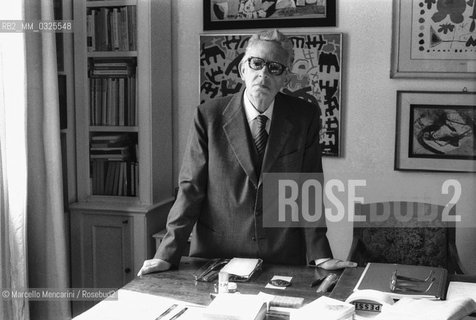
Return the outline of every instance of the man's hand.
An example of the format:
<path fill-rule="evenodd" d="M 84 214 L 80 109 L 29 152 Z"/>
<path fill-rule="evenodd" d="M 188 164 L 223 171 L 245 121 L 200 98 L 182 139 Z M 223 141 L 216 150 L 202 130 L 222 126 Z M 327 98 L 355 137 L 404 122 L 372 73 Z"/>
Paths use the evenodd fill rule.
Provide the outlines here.
<path fill-rule="evenodd" d="M 318 265 L 318 267 L 319 267 L 326 270 L 333 270 L 342 269 L 348 267 L 356 267 L 357 263 L 349 261 L 344 261 L 337 259 L 330 259 Z"/>
<path fill-rule="evenodd" d="M 142 268 L 139 271 L 137 275 L 137 276 L 141 276 L 148 273 L 155 272 L 165 271 L 170 269 L 172 265 L 168 262 L 164 260 L 160 259 L 152 259 L 144 261 Z"/>

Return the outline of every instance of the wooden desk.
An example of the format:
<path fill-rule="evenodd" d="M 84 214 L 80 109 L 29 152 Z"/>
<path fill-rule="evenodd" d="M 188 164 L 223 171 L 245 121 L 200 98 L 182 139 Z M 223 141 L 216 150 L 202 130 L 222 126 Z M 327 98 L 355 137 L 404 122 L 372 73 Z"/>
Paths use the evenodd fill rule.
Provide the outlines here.
<path fill-rule="evenodd" d="M 147 274 L 140 278 L 136 278 L 125 286 L 124 285 L 123 289 L 164 296 L 192 303 L 204 305 L 208 305 L 211 301 L 209 294 L 214 292 L 214 283 L 200 282 L 195 281 L 192 274 L 208 260 L 198 258 L 182 257 L 182 261 L 179 269 L 161 273 Z M 311 302 L 323 294 L 316 292 L 316 287 L 311 288 L 310 285 L 314 278 L 316 272 L 315 268 L 300 266 L 271 265 L 263 264 L 262 270 L 253 275 L 252 279 L 248 282 L 238 283 L 238 292 L 245 294 L 256 294 L 262 292 L 278 295 L 301 297 L 305 298 L 305 303 Z M 284 290 L 274 289 L 266 289 L 265 286 L 274 275 L 287 276 L 292 276 L 292 285 Z"/>
<path fill-rule="evenodd" d="M 198 282 L 194 280 L 193 273 L 203 265 L 207 260 L 198 258 L 183 257 L 179 270 L 173 270 L 165 272 L 150 274 L 138 277 L 126 285 L 122 289 L 163 297 L 170 298 L 193 304 L 207 305 L 211 302 L 210 293 L 214 293 L 214 283 Z M 325 270 L 301 266 L 291 266 L 263 264 L 262 269 L 254 275 L 249 282 L 238 283 L 238 291 L 244 294 L 257 294 L 261 292 L 277 295 L 303 297 L 306 304 L 323 295 L 316 292 L 316 287 L 311 288 L 310 285 L 318 272 L 329 273 Z M 342 274 L 332 293 L 325 293 L 332 298 L 344 301 L 352 292 L 364 268 L 348 268 L 343 274 L 340 270 L 334 273 Z M 284 290 L 272 289 L 266 289 L 265 286 L 274 275 L 292 276 L 292 285 Z M 456 275 L 450 275 L 449 281 L 459 281 L 476 282 L 476 276 Z M 287 318 L 282 317 L 268 315 L 267 320 Z"/>

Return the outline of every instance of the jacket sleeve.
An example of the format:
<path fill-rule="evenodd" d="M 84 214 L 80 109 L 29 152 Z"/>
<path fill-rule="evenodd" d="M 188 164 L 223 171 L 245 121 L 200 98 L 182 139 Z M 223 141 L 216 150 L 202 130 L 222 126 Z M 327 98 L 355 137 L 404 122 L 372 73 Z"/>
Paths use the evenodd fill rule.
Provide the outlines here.
<path fill-rule="evenodd" d="M 200 108 L 197 108 L 189 135 L 187 144 L 181 169 L 179 176 L 179 189 L 176 200 L 169 213 L 166 227 L 167 231 L 154 257 L 167 261 L 173 265 L 178 267 L 181 256 L 193 227 L 199 216 L 203 201 L 206 196 L 208 180 L 208 144 L 206 122 L 200 112 Z"/>
<path fill-rule="evenodd" d="M 314 106 L 313 116 L 307 133 L 306 146 L 303 159 L 302 173 L 323 173 L 321 150 L 319 140 L 320 116 L 319 107 Z M 326 221 L 324 213 L 324 204 L 322 204 L 322 210 L 321 219 L 316 227 L 303 228 L 306 245 L 306 253 L 308 264 L 314 264 L 314 260 L 322 258 L 332 258 L 332 252 L 326 234 L 327 232 Z M 320 175 L 321 180 L 320 182 L 324 190 L 324 179 L 323 175 Z"/>

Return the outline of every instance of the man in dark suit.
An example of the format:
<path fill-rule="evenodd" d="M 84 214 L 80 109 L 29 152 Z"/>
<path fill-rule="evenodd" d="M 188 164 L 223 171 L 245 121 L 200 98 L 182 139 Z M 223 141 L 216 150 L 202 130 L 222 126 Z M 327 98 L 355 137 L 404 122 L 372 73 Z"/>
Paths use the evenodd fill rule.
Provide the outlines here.
<path fill-rule="evenodd" d="M 263 228 L 262 192 L 263 172 L 279 172 L 322 173 L 321 151 L 319 145 L 319 109 L 303 100 L 279 92 L 288 80 L 290 67 L 293 60 L 293 43 L 278 30 L 257 33 L 250 39 L 244 56 L 239 66 L 240 74 L 246 88 L 238 94 L 207 102 L 199 106 L 196 110 L 179 178 L 179 193 L 168 217 L 166 234 L 153 259 L 145 261 L 138 275 L 156 271 L 162 271 L 178 265 L 192 229 L 195 224 L 189 255 L 212 258 L 259 257 L 266 262 L 284 264 L 318 265 L 326 269 L 344 268 L 355 264 L 334 259 L 326 235 L 325 217 L 316 228 Z"/>

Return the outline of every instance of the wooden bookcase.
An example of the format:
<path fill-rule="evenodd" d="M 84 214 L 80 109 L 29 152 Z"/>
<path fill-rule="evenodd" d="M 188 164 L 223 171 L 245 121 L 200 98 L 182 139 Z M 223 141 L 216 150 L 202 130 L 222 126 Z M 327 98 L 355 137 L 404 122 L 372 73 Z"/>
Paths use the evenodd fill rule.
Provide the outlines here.
<path fill-rule="evenodd" d="M 71 215 L 71 240 L 72 286 L 78 288 L 119 288 L 136 275 L 144 260 L 152 257 L 155 251 L 153 234 L 164 228 L 167 215 L 173 200 L 172 154 L 171 55 L 171 0 L 150 1 L 142 0 L 118 0 L 98 1 L 74 0 L 75 33 L 74 37 L 76 148 L 77 202 L 70 205 Z M 85 302 L 73 303 L 73 311 L 76 315 L 93 304 Z"/>

